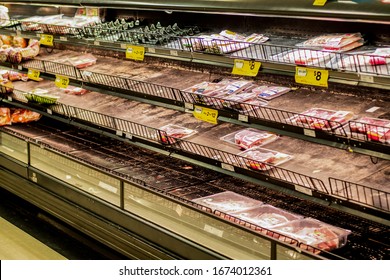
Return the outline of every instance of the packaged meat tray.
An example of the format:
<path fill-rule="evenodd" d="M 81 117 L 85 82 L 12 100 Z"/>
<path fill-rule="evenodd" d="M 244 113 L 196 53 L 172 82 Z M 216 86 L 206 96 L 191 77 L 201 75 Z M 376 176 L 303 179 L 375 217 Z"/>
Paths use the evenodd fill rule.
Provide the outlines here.
<path fill-rule="evenodd" d="M 5 107 L 1 107 L 0 110 L 0 126 L 9 125 L 11 124 L 11 113 L 10 109 Z"/>
<path fill-rule="evenodd" d="M 287 211 L 274 207 L 270 205 L 262 205 L 260 206 L 233 213 L 232 215 L 240 219 L 251 223 L 267 229 L 292 221 L 305 218 L 303 216 L 291 213 Z"/>
<path fill-rule="evenodd" d="M 246 128 L 248 129 L 243 129 L 229 134 L 219 138 L 224 141 L 238 146 L 243 149 L 249 149 L 256 146 L 262 146 L 266 144 L 270 143 L 274 141 L 278 138 L 278 135 L 265 131 L 252 128 Z"/>
<path fill-rule="evenodd" d="M 97 60 L 92 54 L 82 54 L 84 55 L 79 55 L 71 57 L 66 58 L 67 61 L 72 65 L 79 69 L 85 68 L 95 64 Z"/>
<path fill-rule="evenodd" d="M 172 144 L 176 142 L 176 139 L 182 139 L 187 138 L 197 133 L 197 131 L 180 126 L 172 124 L 168 124 L 159 128 L 161 130 L 166 132 L 167 137 L 164 136 L 166 135 L 162 135 L 162 140 L 163 142 L 168 144 Z"/>
<path fill-rule="evenodd" d="M 212 209 L 212 211 L 216 211 L 215 210 L 229 214 L 258 206 L 264 204 L 260 201 L 230 191 L 226 191 L 222 192 L 208 196 L 191 200 L 194 202 Z"/>
<path fill-rule="evenodd" d="M 309 218 L 304 219 L 296 220 L 280 225 L 273 227 L 271 231 L 274 231 L 298 240 L 299 242 L 324 250 L 328 251 L 339 248 L 343 246 L 347 243 L 347 238 L 351 231 L 337 227 L 327 224 L 315 219 Z"/>
<path fill-rule="evenodd" d="M 289 63 L 298 65 L 313 66 L 318 66 L 322 67 L 326 66 L 329 61 L 335 57 L 335 54 L 330 51 L 313 50 L 303 49 L 297 49 L 295 50 L 287 51 L 271 56 L 270 59 L 274 61 L 285 63 Z"/>
<path fill-rule="evenodd" d="M 312 108 L 303 112 L 299 115 L 295 115 L 289 119 L 286 120 L 298 126 L 303 126 L 308 128 L 322 130 L 330 130 L 338 128 L 345 125 L 346 123 L 354 118 L 354 114 L 349 111 L 335 111 L 326 109 L 318 108 Z"/>
<path fill-rule="evenodd" d="M 12 110 L 11 119 L 12 123 L 26 123 L 39 120 L 41 117 L 41 115 L 39 113 L 26 109 L 17 108 Z"/>
<path fill-rule="evenodd" d="M 351 132 L 359 133 L 362 134 L 366 134 L 368 138 L 372 141 L 376 141 L 390 144 L 390 120 L 385 119 L 381 119 L 366 117 L 362 117 L 349 123 Z"/>
<path fill-rule="evenodd" d="M 364 42 L 360 33 L 341 33 L 337 34 L 327 34 L 314 37 L 301 43 L 297 44 L 297 46 L 304 47 L 317 48 L 321 48 L 326 50 L 343 51 L 347 51 L 360 46 L 363 45 Z"/>
<path fill-rule="evenodd" d="M 270 86 L 268 87 L 260 86 L 255 88 L 254 89 L 253 87 L 252 92 L 256 93 L 256 95 L 257 97 L 262 99 L 271 100 L 284 94 L 290 91 L 291 89 L 287 87 L 277 86 Z"/>
<path fill-rule="evenodd" d="M 291 155 L 286 154 L 276 151 L 266 149 L 258 147 L 254 147 L 238 154 L 240 156 L 245 157 L 244 161 L 247 166 L 252 169 L 256 170 L 260 170 L 264 171 L 269 170 L 274 166 L 276 166 L 286 162 L 292 159 Z"/>

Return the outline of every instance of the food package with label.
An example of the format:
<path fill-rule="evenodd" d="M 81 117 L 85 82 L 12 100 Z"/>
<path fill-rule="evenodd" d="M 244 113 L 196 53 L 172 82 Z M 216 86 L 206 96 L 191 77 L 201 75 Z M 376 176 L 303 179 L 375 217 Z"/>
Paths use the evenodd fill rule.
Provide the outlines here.
<path fill-rule="evenodd" d="M 278 135 L 265 131 L 252 128 L 246 128 L 248 129 L 243 129 L 226 135 L 220 138 L 222 140 L 231 144 L 238 146 L 242 149 L 249 149 L 256 146 L 262 146 L 266 144 L 270 143 L 278 139 Z"/>
<path fill-rule="evenodd" d="M 38 113 L 27 109 L 16 108 L 18 109 L 12 109 L 11 118 L 12 123 L 26 123 L 39 120 L 41 117 L 42 116 Z"/>
<path fill-rule="evenodd" d="M 218 211 L 229 214 L 262 205 L 263 202 L 229 191 L 224 191 L 226 192 L 222 192 L 208 196 L 191 200 L 198 204 L 209 208 L 213 211 Z"/>
<path fill-rule="evenodd" d="M 354 118 L 354 113 L 349 111 L 337 111 L 319 108 L 312 108 L 305 111 L 286 120 L 296 125 L 306 127 L 311 129 L 326 130 L 330 130 L 339 128 L 345 125 L 346 123 Z"/>
<path fill-rule="evenodd" d="M 27 92 L 23 93 L 25 98 L 30 102 L 35 102 L 40 104 L 44 104 L 48 105 L 55 104 L 60 97 L 58 94 L 54 93 L 50 93 L 49 90 L 38 88 L 37 88 Z"/>
<path fill-rule="evenodd" d="M 374 141 L 390 144 L 390 120 L 367 117 L 361 117 L 349 123 L 350 128 L 351 132 L 363 134 L 366 134 L 369 140 Z"/>
<path fill-rule="evenodd" d="M 232 215 L 242 220 L 246 221 L 264 228 L 269 229 L 282 224 L 292 221 L 305 218 L 303 216 L 286 211 L 279 208 L 274 207 L 270 205 L 264 205 L 266 204 L 260 206 L 236 212 Z"/>
<path fill-rule="evenodd" d="M 348 235 L 352 232 L 346 229 L 341 228 L 327 224 L 315 219 L 309 218 L 304 219 L 296 220 L 280 225 L 273 227 L 271 230 L 290 237 L 296 239 L 302 243 L 308 245 L 313 246 L 322 250 L 330 251 L 344 246 L 347 242 Z"/>
<path fill-rule="evenodd" d="M 255 146 L 255 147 L 251 148 L 240 153 L 238 155 L 242 157 L 244 162 L 250 169 L 264 171 L 270 170 L 274 166 L 276 166 L 286 162 L 292 159 L 292 156 L 287 154 Z"/>
<path fill-rule="evenodd" d="M 257 87 L 252 89 L 252 92 L 256 93 L 256 95 L 257 97 L 262 99 L 271 100 L 284 94 L 290 91 L 291 90 L 289 87 L 277 86 L 269 86 L 265 87 L 263 86 L 259 86 Z"/>
<path fill-rule="evenodd" d="M 286 63 L 299 65 L 310 66 L 325 67 L 331 59 L 335 58 L 335 54 L 330 51 L 313 50 L 303 49 L 297 49 L 293 50 L 286 51 L 272 56 L 270 56 L 270 60 L 282 63 Z"/>
<path fill-rule="evenodd" d="M 9 108 L 5 107 L 0 107 L 0 126 L 10 125 L 11 123 L 11 112 Z"/>
<path fill-rule="evenodd" d="M 83 95 L 91 91 L 88 90 L 80 87 L 77 87 L 69 85 L 67 88 L 61 88 L 62 91 L 67 94 L 76 95 Z"/>
<path fill-rule="evenodd" d="M 67 57 L 66 60 L 68 62 L 72 65 L 79 69 L 85 68 L 95 64 L 97 60 L 96 57 L 91 54 L 87 53 L 86 54 L 78 55 L 70 57 Z"/>
<path fill-rule="evenodd" d="M 337 33 L 335 34 L 327 34 L 314 37 L 303 42 L 296 44 L 300 47 L 315 48 L 326 50 L 339 51 L 348 51 L 363 45 L 364 41 L 360 33 Z"/>
<path fill-rule="evenodd" d="M 171 144 L 175 143 L 178 139 L 184 139 L 189 137 L 197 133 L 197 132 L 198 131 L 187 128 L 173 124 L 169 124 L 163 126 L 158 129 L 162 131 L 163 131 L 167 134 L 162 134 L 161 137 L 162 142 L 167 144 Z"/>

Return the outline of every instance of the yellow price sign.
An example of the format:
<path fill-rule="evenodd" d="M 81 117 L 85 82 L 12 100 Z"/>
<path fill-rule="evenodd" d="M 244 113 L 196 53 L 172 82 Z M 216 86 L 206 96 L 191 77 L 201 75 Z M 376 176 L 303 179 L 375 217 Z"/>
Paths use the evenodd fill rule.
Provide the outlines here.
<path fill-rule="evenodd" d="M 41 34 L 40 37 L 40 44 L 49 46 L 53 46 L 53 43 L 54 39 L 53 35 L 43 34 Z"/>
<path fill-rule="evenodd" d="M 69 84 L 69 78 L 64 76 L 56 75 L 55 84 L 58 88 L 67 88 Z"/>
<path fill-rule="evenodd" d="M 40 71 L 32 69 L 28 69 L 28 73 L 27 74 L 28 78 L 32 80 L 38 81 L 42 80 L 40 78 Z"/>
<path fill-rule="evenodd" d="M 127 59 L 131 59 L 135 60 L 142 61 L 144 60 L 145 50 L 146 49 L 142 46 L 127 46 L 126 53 L 126 57 Z"/>
<path fill-rule="evenodd" d="M 261 63 L 257 61 L 249 60 L 235 59 L 234 61 L 234 65 L 232 70 L 232 74 L 240 75 L 245 76 L 249 76 L 253 77 L 257 76 L 259 70 L 261 66 Z"/>
<path fill-rule="evenodd" d="M 328 87 L 328 85 L 329 71 L 327 70 L 310 68 L 302 67 L 297 66 L 296 69 L 295 78 L 295 82 L 303 84 L 306 84 L 316 86 Z"/>
<path fill-rule="evenodd" d="M 207 108 L 199 106 L 195 106 L 193 113 L 194 117 L 200 120 L 208 122 L 213 124 L 217 124 L 218 112 L 217 110 Z"/>
<path fill-rule="evenodd" d="M 313 5 L 314 6 L 324 6 L 326 4 L 327 0 L 314 0 Z"/>

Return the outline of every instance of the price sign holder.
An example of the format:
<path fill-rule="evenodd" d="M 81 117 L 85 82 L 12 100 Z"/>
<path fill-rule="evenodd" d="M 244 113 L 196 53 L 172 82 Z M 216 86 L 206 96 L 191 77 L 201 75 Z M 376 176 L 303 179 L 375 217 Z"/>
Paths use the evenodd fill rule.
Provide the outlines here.
<path fill-rule="evenodd" d="M 329 70 L 309 68 L 297 66 L 296 68 L 295 77 L 295 82 L 302 84 L 312 85 L 315 86 L 328 87 Z"/>
<path fill-rule="evenodd" d="M 54 39 L 53 35 L 45 34 L 40 34 L 40 44 L 48 46 L 53 46 L 53 43 Z"/>
<path fill-rule="evenodd" d="M 314 0 L 313 5 L 314 6 L 324 6 L 326 4 L 327 0 Z"/>
<path fill-rule="evenodd" d="M 193 113 L 194 117 L 200 120 L 208 122 L 213 124 L 217 124 L 218 112 L 217 110 L 212 109 L 199 106 L 195 106 Z"/>
<path fill-rule="evenodd" d="M 143 61 L 144 59 L 145 52 L 145 48 L 142 46 L 133 46 L 131 45 L 127 47 L 126 52 L 126 57 L 127 59 L 131 59 L 139 61 Z"/>
<path fill-rule="evenodd" d="M 40 71 L 32 69 L 28 69 L 28 71 L 27 75 L 29 79 L 36 81 L 40 81 L 39 75 L 40 77 Z"/>
<path fill-rule="evenodd" d="M 232 70 L 232 74 L 240 75 L 245 76 L 249 76 L 253 77 L 257 76 L 259 70 L 261 66 L 261 63 L 257 61 L 251 60 L 234 59 L 234 65 Z"/>
<path fill-rule="evenodd" d="M 67 88 L 69 84 L 69 78 L 64 76 L 56 75 L 55 84 L 58 88 Z"/>

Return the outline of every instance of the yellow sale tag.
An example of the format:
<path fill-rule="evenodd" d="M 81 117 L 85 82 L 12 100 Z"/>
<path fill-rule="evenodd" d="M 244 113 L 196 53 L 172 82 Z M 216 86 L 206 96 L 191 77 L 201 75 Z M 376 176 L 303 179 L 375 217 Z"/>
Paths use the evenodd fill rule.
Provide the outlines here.
<path fill-rule="evenodd" d="M 126 58 L 129 59 L 137 60 L 142 61 L 144 60 L 145 48 L 142 46 L 127 46 L 126 53 Z"/>
<path fill-rule="evenodd" d="M 295 78 L 295 82 L 303 84 L 306 84 L 316 86 L 328 87 L 328 83 L 329 71 L 327 70 L 310 68 L 302 67 L 297 66 L 296 69 Z"/>
<path fill-rule="evenodd" d="M 207 108 L 199 106 L 195 106 L 193 114 L 195 118 L 214 124 L 217 124 L 218 112 L 217 110 Z"/>
<path fill-rule="evenodd" d="M 53 46 L 53 43 L 54 39 L 53 35 L 43 34 L 41 34 L 40 37 L 40 44 L 49 46 Z"/>
<path fill-rule="evenodd" d="M 64 76 L 56 75 L 55 84 L 58 88 L 67 88 L 69 84 L 69 78 Z"/>
<path fill-rule="evenodd" d="M 40 81 L 39 75 L 40 77 L 40 71 L 32 69 L 28 69 L 28 71 L 27 75 L 29 79 L 37 81 Z"/>
<path fill-rule="evenodd" d="M 235 59 L 234 61 L 234 65 L 232 70 L 232 74 L 235 74 L 245 76 L 253 76 L 251 77 L 257 76 L 259 70 L 261 66 L 261 63 L 257 61 L 249 60 Z"/>
<path fill-rule="evenodd" d="M 313 5 L 314 6 L 324 6 L 326 4 L 327 0 L 314 0 Z"/>

